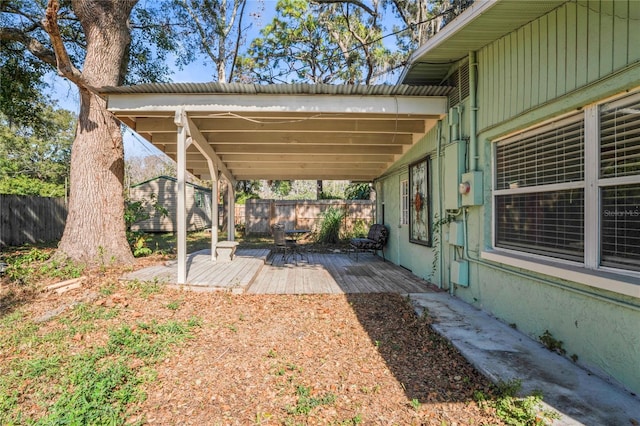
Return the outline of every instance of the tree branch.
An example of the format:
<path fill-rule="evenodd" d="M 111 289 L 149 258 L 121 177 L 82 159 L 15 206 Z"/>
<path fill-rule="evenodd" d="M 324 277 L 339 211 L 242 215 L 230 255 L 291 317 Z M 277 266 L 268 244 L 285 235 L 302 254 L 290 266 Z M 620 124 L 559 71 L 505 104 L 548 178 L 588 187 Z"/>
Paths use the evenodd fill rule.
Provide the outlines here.
<path fill-rule="evenodd" d="M 49 49 L 36 39 L 28 36 L 22 30 L 15 28 L 0 28 L 0 40 L 13 41 L 22 44 L 28 51 L 41 60 L 55 68 L 57 66 L 56 57 L 53 51 Z"/>
<path fill-rule="evenodd" d="M 49 0 L 44 18 L 42 23 L 51 40 L 52 45 L 56 60 L 56 67 L 59 74 L 76 84 L 79 88 L 88 90 L 95 93 L 96 91 L 93 87 L 86 82 L 81 73 L 72 63 L 65 46 L 64 45 L 58 24 L 58 17 L 57 13 L 60 7 L 57 0 Z"/>
<path fill-rule="evenodd" d="M 233 57 L 231 64 L 231 67 L 228 79 L 229 84 L 232 80 L 235 69 L 236 64 L 240 46 L 242 35 L 242 23 L 244 14 L 244 10 L 246 5 L 246 1 L 244 1 L 241 8 L 240 13 L 238 25 L 238 29 L 235 46 Z"/>
<path fill-rule="evenodd" d="M 371 15 L 374 16 L 378 16 L 377 12 L 365 4 L 361 1 L 357 0 L 312 0 L 312 3 L 321 4 L 349 3 L 361 8 Z"/>

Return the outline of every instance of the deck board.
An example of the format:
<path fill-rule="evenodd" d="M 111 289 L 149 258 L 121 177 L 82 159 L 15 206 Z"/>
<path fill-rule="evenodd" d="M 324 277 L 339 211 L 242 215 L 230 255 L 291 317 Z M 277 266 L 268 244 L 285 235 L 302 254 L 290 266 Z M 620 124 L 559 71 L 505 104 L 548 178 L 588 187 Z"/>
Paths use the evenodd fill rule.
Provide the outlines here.
<path fill-rule="evenodd" d="M 323 253 L 307 252 L 302 259 L 298 258 L 297 266 L 291 256 L 284 261 L 281 254 L 270 255 L 270 249 L 238 249 L 232 262 L 211 262 L 210 252 L 206 250 L 189 255 L 187 269 L 187 287 L 196 290 L 227 290 L 257 294 L 304 294 L 371 293 L 388 292 L 405 294 L 431 291 L 429 283 L 406 270 L 388 262 L 384 262 L 378 257 L 371 254 L 360 254 L 358 260 L 343 253 Z M 174 260 L 161 265 L 156 265 L 126 274 L 121 280 L 158 281 L 174 286 L 177 279 L 177 265 Z"/>

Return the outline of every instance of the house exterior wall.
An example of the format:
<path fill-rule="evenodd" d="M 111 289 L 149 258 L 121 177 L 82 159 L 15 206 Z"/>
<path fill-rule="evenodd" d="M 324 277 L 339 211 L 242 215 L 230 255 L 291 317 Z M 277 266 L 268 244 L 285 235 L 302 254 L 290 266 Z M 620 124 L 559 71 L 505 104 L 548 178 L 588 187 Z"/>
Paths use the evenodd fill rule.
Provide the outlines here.
<path fill-rule="evenodd" d="M 581 90 L 591 84 L 623 70 L 640 59 L 640 47 L 637 21 L 640 17 L 640 2 L 631 0 L 611 1 L 590 1 L 567 2 L 561 7 L 477 51 L 478 62 L 481 67 L 478 84 L 478 116 L 481 129 L 502 123 L 518 115 L 578 91 L 582 97 L 590 97 Z M 574 106 L 574 102 L 564 105 L 565 112 Z M 599 96 L 591 96 L 591 101 L 598 100 Z M 618 89 L 612 85 L 611 95 Z M 539 119 L 538 115 L 532 115 L 531 119 Z M 561 112 L 554 108 L 552 114 Z"/>
<path fill-rule="evenodd" d="M 382 204 L 384 204 L 384 224 L 391 230 L 385 250 L 385 258 L 408 269 L 416 275 L 433 281 L 432 266 L 435 255 L 433 248 L 421 245 L 409 243 L 409 225 L 401 225 L 401 216 L 400 187 L 402 180 L 409 178 L 408 173 L 409 165 L 427 156 L 430 160 L 430 188 L 432 194 L 437 194 L 438 161 L 436 161 L 438 128 L 436 127 L 427 134 L 404 155 L 379 181 L 377 191 L 378 212 L 382 212 Z M 439 208 L 438 196 L 432 197 L 431 204 L 433 211 L 437 212 Z M 378 222 L 383 221 L 379 213 Z M 413 208 L 411 202 L 409 208 Z M 410 199 L 412 193 L 410 188 Z"/>
<path fill-rule="evenodd" d="M 149 214 L 151 218 L 132 224 L 132 231 L 161 232 L 175 232 L 177 228 L 177 183 L 170 179 L 158 178 L 141 184 L 130 189 L 130 198 L 134 201 L 145 201 L 145 209 Z M 211 193 L 197 188 L 191 185 L 186 185 L 187 231 L 201 230 L 211 226 L 211 214 L 210 210 L 211 200 Z M 156 197 L 157 203 L 166 209 L 168 213 L 165 217 L 158 213 L 150 203 L 153 193 Z M 203 201 L 197 206 L 196 199 L 196 191 Z"/>
<path fill-rule="evenodd" d="M 492 314 L 537 340 L 547 331 L 561 343 L 567 357 L 573 357 L 579 365 L 618 383 L 636 393 L 640 392 L 640 277 L 636 274 L 603 273 L 577 266 L 574 275 L 558 273 L 574 266 L 549 263 L 532 255 L 518 262 L 493 247 L 493 143 L 500 138 L 573 111 L 581 111 L 594 103 L 640 87 L 640 2 L 624 1 L 586 1 L 570 2 L 477 51 L 478 101 L 478 170 L 483 172 L 483 204 L 452 212 L 455 220 L 463 224 L 466 234 L 464 247 L 453 246 L 446 239 L 452 224 L 442 224 L 442 237 L 430 247 L 410 243 L 407 234 L 400 226 L 399 189 L 401 180 L 411 162 L 427 154 L 432 156 L 431 181 L 432 223 L 443 217 L 442 194 L 459 184 L 442 179 L 446 174 L 443 148 L 452 142 L 453 132 L 446 119 L 441 122 L 442 146 L 438 149 L 436 129 L 428 134 L 387 173 L 378 180 L 379 204 L 385 203 L 385 222 L 391 229 L 388 259 L 409 268 L 417 275 L 430 280 L 465 301 Z M 469 287 L 452 284 L 450 276 L 453 259 L 462 259 L 469 261 Z M 468 159 L 469 115 L 471 110 L 468 97 L 462 104 L 461 135 Z M 612 281 L 609 287 L 599 284 L 604 276 Z"/>

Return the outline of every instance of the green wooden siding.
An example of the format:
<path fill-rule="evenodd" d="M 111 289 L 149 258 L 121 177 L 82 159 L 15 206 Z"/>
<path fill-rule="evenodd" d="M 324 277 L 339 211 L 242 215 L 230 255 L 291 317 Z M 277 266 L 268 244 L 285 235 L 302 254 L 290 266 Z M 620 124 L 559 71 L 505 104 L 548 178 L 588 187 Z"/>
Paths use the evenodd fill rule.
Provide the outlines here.
<path fill-rule="evenodd" d="M 481 129 L 500 123 L 522 112 L 583 87 L 640 60 L 640 1 L 634 0 L 581 1 L 568 3 L 559 8 L 485 47 L 478 52 L 479 70 L 479 121 Z"/>

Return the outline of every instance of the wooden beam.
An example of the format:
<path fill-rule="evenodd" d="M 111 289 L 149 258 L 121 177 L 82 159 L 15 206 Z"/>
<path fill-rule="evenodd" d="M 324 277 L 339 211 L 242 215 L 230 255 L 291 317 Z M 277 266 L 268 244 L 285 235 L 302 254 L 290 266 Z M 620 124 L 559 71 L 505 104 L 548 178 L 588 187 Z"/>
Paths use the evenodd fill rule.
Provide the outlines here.
<path fill-rule="evenodd" d="M 266 168 L 262 169 L 258 168 L 248 169 L 233 169 L 234 175 L 245 175 L 249 174 L 254 175 L 277 175 L 281 174 L 294 175 L 345 175 L 347 174 L 355 176 L 376 176 L 381 174 L 387 167 L 382 167 L 371 169 L 339 169 L 325 168 L 305 167 L 297 169 L 282 169 Z"/>
<path fill-rule="evenodd" d="M 162 132 L 170 133 L 174 135 L 176 134 L 176 126 L 171 118 L 159 117 L 141 117 L 136 120 L 136 125 L 135 129 L 138 133 L 143 132 L 151 132 L 155 133 Z"/>
<path fill-rule="evenodd" d="M 337 154 L 319 154 L 313 156 L 313 160 L 318 162 L 354 164 L 371 163 L 389 163 L 394 161 L 394 155 L 380 154 L 356 154 L 357 156 L 352 156 Z M 286 163 L 297 163 L 306 162 L 310 159 L 308 155 L 300 154 L 263 154 L 259 156 L 258 160 L 262 163 L 275 163 L 279 164 Z M 256 156 L 249 154 L 239 154 L 231 154 L 221 155 L 220 158 L 228 165 L 236 163 L 251 162 L 256 162 Z"/>
<path fill-rule="evenodd" d="M 182 106 L 187 113 L 196 115 L 205 113 L 212 117 L 233 113 L 238 114 L 254 114 L 262 112 L 279 113 L 283 115 L 305 113 L 319 116 L 323 114 L 333 115 L 361 113 L 366 115 L 375 114 L 384 114 L 388 118 L 403 115 L 427 115 L 444 116 L 447 112 L 447 104 L 448 100 L 446 96 L 379 96 L 328 94 L 289 95 L 277 94 L 261 94 L 193 93 L 122 93 L 108 95 L 109 110 L 115 114 L 129 115 L 133 111 L 137 111 L 141 114 L 151 111 L 164 112 L 174 111 Z"/>
<path fill-rule="evenodd" d="M 363 154 L 403 154 L 403 146 L 376 146 L 354 145 L 333 145 L 329 146 L 309 145 L 289 145 L 285 146 L 281 145 L 253 145 L 238 144 L 234 145 L 214 145 L 213 149 L 221 155 L 226 154 L 247 153 L 260 154 L 350 154 L 354 155 Z"/>
<path fill-rule="evenodd" d="M 215 166 L 226 178 L 233 186 L 237 182 L 224 163 L 219 158 L 215 151 L 200 132 L 197 127 L 188 116 L 186 116 L 187 129 L 192 138 L 193 142 L 204 156 L 213 161 Z"/>
<path fill-rule="evenodd" d="M 321 170 L 329 169 L 336 170 L 377 170 L 386 164 L 385 162 L 371 163 L 324 163 L 316 162 L 308 158 L 305 162 L 299 162 L 288 164 L 284 166 L 282 164 L 271 162 L 263 162 L 258 159 L 254 162 L 241 162 L 227 163 L 227 165 L 232 171 L 241 170 L 277 170 L 285 168 L 288 170 L 310 170 L 308 169 Z M 207 164 L 202 162 L 190 162 L 190 165 L 197 168 Z"/>
<path fill-rule="evenodd" d="M 351 155 L 355 156 L 367 154 L 389 155 L 405 153 L 402 146 L 362 146 L 350 145 L 338 146 L 298 145 L 285 146 L 279 145 L 247 145 L 240 144 L 236 145 L 216 145 L 212 146 L 213 150 L 222 158 L 225 154 L 245 154 L 255 156 L 259 156 L 265 154 L 279 154 L 283 155 L 294 154 L 313 154 L 314 156 L 318 154 L 330 154 Z M 165 154 L 175 154 L 175 147 L 168 145 Z M 356 156 L 351 161 L 358 161 Z"/>
<path fill-rule="evenodd" d="M 363 119 L 350 119 L 336 120 L 329 118 L 303 118 L 291 120 L 275 119 L 271 118 L 252 121 L 240 118 L 198 118 L 193 120 L 203 134 L 209 132 L 247 132 L 251 131 L 270 132 L 294 131 L 299 132 L 342 132 L 357 133 L 361 132 L 368 133 L 425 133 L 425 121 L 421 119 L 400 120 L 390 119 L 367 120 Z"/>
<path fill-rule="evenodd" d="M 320 133 L 272 132 L 222 132 L 220 133 L 206 133 L 206 139 L 209 143 L 222 144 L 276 144 L 289 145 L 293 144 L 310 145 L 314 144 L 321 145 L 342 145 L 346 144 L 355 145 L 413 145 L 414 134 L 363 133 L 330 133 L 324 132 Z M 174 144 L 176 140 L 175 133 L 154 133 L 151 139 L 154 144 Z"/>
<path fill-rule="evenodd" d="M 288 173 L 284 171 L 280 173 L 274 172 L 276 173 L 243 174 L 237 175 L 237 180 L 256 180 L 260 179 L 273 180 L 347 180 L 370 181 L 379 176 L 379 174 L 356 174 L 347 172 L 343 173 L 314 173 Z"/>
<path fill-rule="evenodd" d="M 247 144 L 303 144 L 308 145 L 312 144 L 333 145 L 353 144 L 354 145 L 411 145 L 413 142 L 413 134 L 363 133 L 341 133 L 319 132 L 312 133 L 278 132 L 217 132 L 215 133 L 209 133 L 207 139 L 210 143 L 221 144 L 225 143 L 236 144 L 240 143 Z M 332 125 L 327 122 L 327 126 Z"/>

